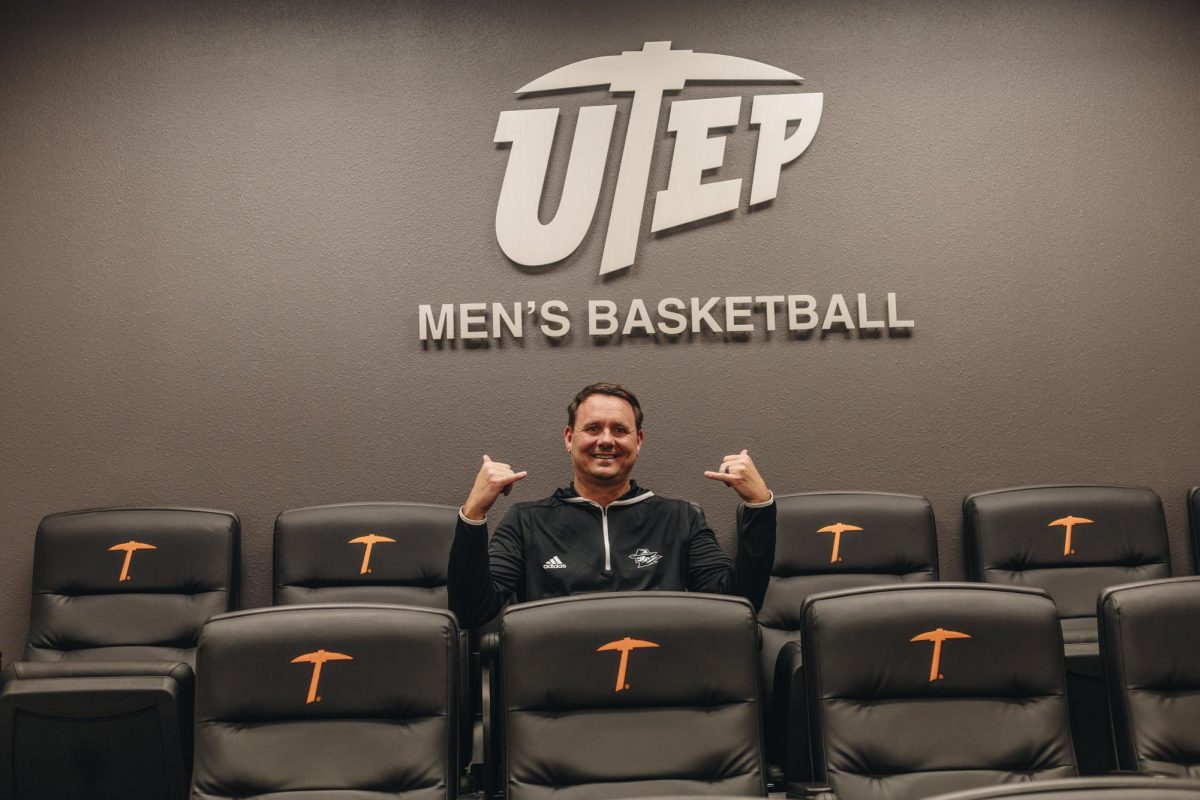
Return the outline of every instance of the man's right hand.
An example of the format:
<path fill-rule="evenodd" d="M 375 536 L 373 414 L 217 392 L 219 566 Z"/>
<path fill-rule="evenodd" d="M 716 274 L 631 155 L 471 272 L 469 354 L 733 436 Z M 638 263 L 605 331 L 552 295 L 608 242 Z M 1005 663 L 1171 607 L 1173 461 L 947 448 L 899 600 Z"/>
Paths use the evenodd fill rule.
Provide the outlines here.
<path fill-rule="evenodd" d="M 462 513 L 467 519 L 482 521 L 492 506 L 501 494 L 507 495 L 511 490 L 513 484 L 527 476 L 527 471 L 514 472 L 508 464 L 493 461 L 485 453 L 482 464 L 466 502 L 462 505 Z"/>

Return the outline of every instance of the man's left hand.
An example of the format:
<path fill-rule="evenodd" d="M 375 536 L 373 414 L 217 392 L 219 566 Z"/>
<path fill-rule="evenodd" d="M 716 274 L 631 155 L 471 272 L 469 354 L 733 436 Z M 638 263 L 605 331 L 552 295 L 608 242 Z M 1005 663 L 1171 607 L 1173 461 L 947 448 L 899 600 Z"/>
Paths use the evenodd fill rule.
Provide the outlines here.
<path fill-rule="evenodd" d="M 721 481 L 735 490 L 744 502 L 752 504 L 764 503 L 771 499 L 772 495 L 747 452 L 744 448 L 739 454 L 725 456 L 719 471 L 705 471 L 704 476 L 710 479 Z"/>

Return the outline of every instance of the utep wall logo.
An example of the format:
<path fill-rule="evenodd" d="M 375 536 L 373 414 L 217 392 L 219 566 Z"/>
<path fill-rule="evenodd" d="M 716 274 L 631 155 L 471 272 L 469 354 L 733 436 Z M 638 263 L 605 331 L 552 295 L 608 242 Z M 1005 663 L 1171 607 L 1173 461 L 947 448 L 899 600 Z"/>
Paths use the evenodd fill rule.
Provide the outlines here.
<path fill-rule="evenodd" d="M 599 647 L 596 652 L 611 651 L 619 651 L 621 655 L 615 685 L 615 692 L 620 692 L 629 689 L 630 685 L 626 683 L 629 654 L 632 650 L 640 648 L 658 648 L 659 644 L 626 636 L 622 639 L 607 643 Z"/>
<path fill-rule="evenodd" d="M 1053 527 L 1060 526 L 1065 528 L 1063 556 L 1073 555 L 1076 552 L 1072 548 L 1072 533 L 1075 525 L 1094 524 L 1093 520 L 1085 518 L 1068 515 L 1068 516 L 1050 522 L 1047 527 Z"/>
<path fill-rule="evenodd" d="M 378 543 L 395 543 L 395 539 L 376 534 L 369 534 L 350 539 L 347 543 L 354 544 L 361 544 L 365 545 L 362 562 L 360 569 L 360 574 L 367 574 L 373 572 L 369 567 L 374 545 Z"/>
<path fill-rule="evenodd" d="M 940 673 L 940 661 L 943 642 L 949 639 L 971 639 L 970 635 L 964 633 L 948 630 L 940 627 L 933 630 L 922 633 L 912 638 L 909 642 L 916 642 L 929 641 L 933 643 L 933 650 L 929 678 L 929 682 L 944 679 L 944 675 Z"/>
<path fill-rule="evenodd" d="M 317 693 L 323 665 L 326 661 L 353 660 L 353 657 L 345 654 L 318 649 L 320 650 L 301 655 L 291 660 L 291 663 L 309 663 L 313 665 L 313 669 L 306 704 L 320 702 L 321 698 Z"/>
<path fill-rule="evenodd" d="M 817 533 L 833 533 L 834 536 L 830 563 L 835 563 L 841 560 L 839 554 L 841 534 L 848 531 L 863 531 L 861 527 L 840 522 L 817 529 Z"/>
<path fill-rule="evenodd" d="M 689 81 L 756 83 L 774 82 L 801 83 L 801 76 L 760 62 L 732 56 L 671 49 L 671 42 L 646 42 L 642 50 L 581 60 L 553 71 L 517 89 L 518 95 L 607 86 L 611 93 L 633 95 L 600 268 L 601 275 L 633 266 L 664 92 L 680 92 Z M 524 266 L 542 266 L 562 260 L 576 250 L 589 230 L 596 210 L 617 111 L 615 104 L 580 108 L 560 201 L 554 219 L 542 225 L 538 215 L 560 108 L 503 111 L 493 141 L 512 145 L 496 212 L 496 238 L 507 257 Z M 667 128 L 676 135 L 667 188 L 656 195 L 651 230 L 657 232 L 737 209 L 740 201 L 741 178 L 700 183 L 705 171 L 723 165 L 726 137 L 709 135 L 710 129 L 737 126 L 742 103 L 740 95 L 713 99 L 675 100 L 671 105 Z M 801 155 L 814 138 L 823 107 L 823 93 L 796 93 L 754 96 L 749 125 L 759 128 L 749 205 L 756 205 L 776 198 L 781 168 Z M 788 124 L 799 123 L 795 131 L 787 136 Z"/>
<path fill-rule="evenodd" d="M 131 540 L 130 541 L 109 547 L 109 551 L 125 551 L 124 559 L 118 582 L 124 582 L 131 579 L 129 572 L 132 558 L 134 551 L 141 550 L 154 550 L 158 549 L 156 546 Z"/>

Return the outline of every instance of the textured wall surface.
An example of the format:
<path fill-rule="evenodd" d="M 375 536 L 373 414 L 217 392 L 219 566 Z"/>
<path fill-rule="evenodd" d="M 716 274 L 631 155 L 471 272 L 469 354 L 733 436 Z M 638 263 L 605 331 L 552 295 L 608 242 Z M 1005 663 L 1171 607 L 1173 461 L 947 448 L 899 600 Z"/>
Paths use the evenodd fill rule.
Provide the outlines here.
<path fill-rule="evenodd" d="M 700 474 L 727 453 L 747 446 L 776 492 L 846 487 L 926 494 L 935 504 L 945 576 L 962 576 L 960 501 L 969 492 L 1031 483 L 1092 482 L 1151 486 L 1164 498 L 1176 572 L 1191 572 L 1183 493 L 1200 480 L 1200 326 L 1193 287 L 1200 254 L 1200 8 L 1189 2 L 832 2 L 391 3 L 284 1 L 267 3 L 37 3 L 9 8 L 0 27 L 0 573 L 0 644 L 11 659 L 25 639 L 33 532 L 42 514 L 79 507 L 165 503 L 233 509 L 243 517 L 245 606 L 269 602 L 271 522 L 286 507 L 372 498 L 461 503 L 483 451 L 531 471 L 512 499 L 541 496 L 570 476 L 560 442 L 564 406 L 575 389 L 598 378 L 629 384 L 646 406 L 646 443 L 636 475 L 646 487 L 699 501 L 729 546 L 735 497 Z M 514 108 L 563 108 L 546 209 L 553 213 L 577 106 L 616 102 L 620 143 L 630 99 L 593 90 L 518 100 L 516 88 L 558 66 L 655 42 L 755 59 L 805 76 L 804 90 L 825 92 L 824 117 L 811 148 L 783 172 L 778 200 L 761 210 L 737 212 L 679 232 L 651 235 L 647 205 L 636 266 L 606 279 L 597 274 L 618 159 L 612 155 L 595 224 L 577 253 L 551 269 L 519 269 L 499 251 L 492 225 L 509 150 L 491 143 L 499 112 Z M 639 337 L 596 344 L 581 325 L 587 300 L 773 294 L 888 293 L 917 324 L 911 336 Z M 566 300 L 576 330 L 559 346 L 538 335 L 475 347 L 419 344 L 418 303 Z M 716 179 L 749 177 L 756 139 L 746 101 Z M 663 114 L 647 196 L 666 186 L 673 141 Z M 686 98 L 787 91 L 781 88 L 698 86 Z"/>

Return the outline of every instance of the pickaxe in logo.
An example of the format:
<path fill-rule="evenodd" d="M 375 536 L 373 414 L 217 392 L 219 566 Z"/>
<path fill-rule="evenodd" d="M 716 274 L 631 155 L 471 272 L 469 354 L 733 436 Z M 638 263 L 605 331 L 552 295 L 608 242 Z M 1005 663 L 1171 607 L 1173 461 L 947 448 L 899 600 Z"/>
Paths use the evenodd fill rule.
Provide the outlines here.
<path fill-rule="evenodd" d="M 313 670 L 306 705 L 315 702 L 320 702 L 321 698 L 317 694 L 319 681 L 323 664 L 328 661 L 347 660 L 353 660 L 352 656 L 320 649 L 318 651 L 307 653 L 292 659 L 291 663 L 313 663 Z"/>
<path fill-rule="evenodd" d="M 818 533 L 834 533 L 833 545 L 830 563 L 834 563 L 840 560 L 839 556 L 840 538 L 842 533 L 848 531 L 862 531 L 863 528 L 840 522 L 817 529 Z"/>
<path fill-rule="evenodd" d="M 370 534 L 353 538 L 347 543 L 356 544 L 364 544 L 365 546 L 362 563 L 360 570 L 360 574 L 367 574 L 371 572 L 369 564 L 374 544 L 384 542 L 395 542 L 395 539 L 380 535 L 374 534 Z"/>
<path fill-rule="evenodd" d="M 132 556 L 134 551 L 139 550 L 153 550 L 158 548 L 152 545 L 131 540 L 130 541 L 110 547 L 108 551 L 124 551 L 125 553 L 123 564 L 119 579 L 119 582 L 130 580 L 129 571 Z"/>
<path fill-rule="evenodd" d="M 971 635 L 955 631 L 951 631 L 940 627 L 930 631 L 922 633 L 912 638 L 909 642 L 929 641 L 933 643 L 933 650 L 929 682 L 945 678 L 939 671 L 942 646 L 944 641 L 950 639 L 971 639 Z"/>
<path fill-rule="evenodd" d="M 1074 553 L 1071 547 L 1072 533 L 1074 525 L 1089 524 L 1094 524 L 1093 520 L 1069 515 L 1063 518 L 1052 521 L 1047 527 L 1061 526 L 1065 527 L 1065 534 L 1063 555 L 1069 555 Z"/>
<path fill-rule="evenodd" d="M 630 688 L 626 681 L 628 659 L 630 651 L 640 648 L 659 648 L 658 643 L 635 639 L 627 636 L 622 639 L 607 643 L 598 648 L 596 652 L 609 651 L 619 651 L 621 655 L 616 681 L 615 692 L 619 692 Z"/>

